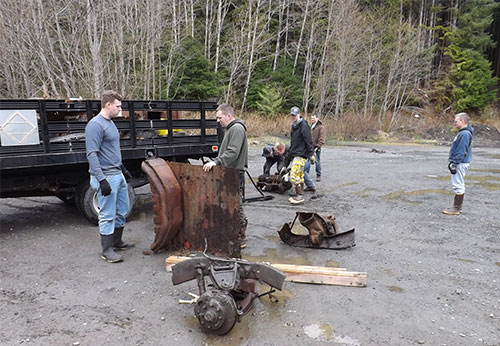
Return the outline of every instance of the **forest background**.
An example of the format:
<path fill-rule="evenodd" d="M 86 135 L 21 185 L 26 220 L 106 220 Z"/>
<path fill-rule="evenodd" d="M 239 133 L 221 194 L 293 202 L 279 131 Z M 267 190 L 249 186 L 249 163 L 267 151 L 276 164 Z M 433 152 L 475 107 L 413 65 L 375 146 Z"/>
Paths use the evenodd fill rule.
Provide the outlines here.
<path fill-rule="evenodd" d="M 103 89 L 114 89 L 132 99 L 214 99 L 234 105 L 250 127 L 251 134 L 281 133 L 289 127 L 289 119 L 279 114 L 286 114 L 291 106 L 298 105 L 305 114 L 317 113 L 324 118 L 330 133 L 339 139 L 362 139 L 374 134 L 411 132 L 410 136 L 423 135 L 436 128 L 452 125 L 451 114 L 461 111 L 470 112 L 475 122 L 500 127 L 498 92 L 500 69 L 500 0 L 186 0 L 4 0 L 0 6 L 0 98 L 28 98 L 35 97 L 68 98 L 72 97 L 97 98 Z"/>

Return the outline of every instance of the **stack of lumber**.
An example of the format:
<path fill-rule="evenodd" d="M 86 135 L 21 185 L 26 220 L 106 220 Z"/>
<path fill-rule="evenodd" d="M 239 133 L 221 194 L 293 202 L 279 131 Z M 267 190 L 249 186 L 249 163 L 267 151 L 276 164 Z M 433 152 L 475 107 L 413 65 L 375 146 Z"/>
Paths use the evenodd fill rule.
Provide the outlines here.
<path fill-rule="evenodd" d="M 322 284 L 346 286 L 357 287 L 367 287 L 367 272 L 358 272 L 348 271 L 344 268 L 339 268 L 303 265 L 283 264 L 279 264 L 265 263 L 276 269 L 281 271 L 287 275 L 285 281 L 304 283 Z M 169 256 L 166 260 L 166 266 L 167 272 L 175 264 L 189 258 L 188 257 L 176 256 Z"/>

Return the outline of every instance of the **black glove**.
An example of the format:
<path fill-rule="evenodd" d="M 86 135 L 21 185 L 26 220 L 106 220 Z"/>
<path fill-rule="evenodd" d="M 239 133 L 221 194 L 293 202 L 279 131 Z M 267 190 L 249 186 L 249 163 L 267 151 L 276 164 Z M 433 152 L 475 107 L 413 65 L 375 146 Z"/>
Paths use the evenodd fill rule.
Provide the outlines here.
<path fill-rule="evenodd" d="M 126 182 L 129 182 L 132 177 L 131 173 L 127 170 L 125 166 L 122 163 L 121 168 L 122 172 L 126 180 Z"/>
<path fill-rule="evenodd" d="M 107 196 L 111 194 L 112 190 L 111 187 L 106 179 L 103 179 L 103 180 L 99 182 L 101 191 L 101 193 L 103 196 Z"/>
<path fill-rule="evenodd" d="M 452 162 L 450 162 L 448 166 L 448 168 L 451 174 L 453 175 L 457 173 L 457 164 L 456 164 Z"/>

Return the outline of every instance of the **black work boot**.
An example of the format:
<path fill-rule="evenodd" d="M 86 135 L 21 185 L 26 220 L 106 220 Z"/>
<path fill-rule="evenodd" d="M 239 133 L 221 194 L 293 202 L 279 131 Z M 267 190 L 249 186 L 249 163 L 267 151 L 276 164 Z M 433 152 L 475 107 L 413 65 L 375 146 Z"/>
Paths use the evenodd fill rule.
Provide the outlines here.
<path fill-rule="evenodd" d="M 241 224 L 240 226 L 240 230 L 238 239 L 240 244 L 240 248 L 242 249 L 246 247 L 246 231 L 248 223 L 248 218 L 245 218 L 245 223 Z"/>
<path fill-rule="evenodd" d="M 100 234 L 101 239 L 102 251 L 101 258 L 106 261 L 110 263 L 115 263 L 123 261 L 123 259 L 118 255 L 114 252 L 113 247 L 114 238 L 114 234 L 108 235 L 104 235 Z"/>
<path fill-rule="evenodd" d="M 464 194 L 456 194 L 454 198 L 454 203 L 453 207 L 442 210 L 443 214 L 450 215 L 460 215 L 462 211 L 462 207 L 464 196 Z"/>
<path fill-rule="evenodd" d="M 121 251 L 127 250 L 131 248 L 135 247 L 135 244 L 123 242 L 122 237 L 124 228 L 122 227 L 120 228 L 116 228 L 114 231 L 114 239 L 113 246 L 114 250 Z"/>

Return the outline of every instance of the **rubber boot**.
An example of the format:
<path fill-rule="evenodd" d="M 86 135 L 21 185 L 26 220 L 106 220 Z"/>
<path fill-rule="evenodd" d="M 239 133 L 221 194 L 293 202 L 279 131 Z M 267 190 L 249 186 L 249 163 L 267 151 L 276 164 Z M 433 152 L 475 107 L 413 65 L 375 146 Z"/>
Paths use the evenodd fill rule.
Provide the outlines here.
<path fill-rule="evenodd" d="M 123 259 L 118 255 L 114 252 L 113 248 L 114 238 L 114 234 L 110 234 L 112 235 L 101 235 L 101 241 L 102 251 L 101 258 L 106 261 L 110 263 L 115 263 L 123 261 Z"/>
<path fill-rule="evenodd" d="M 456 194 L 454 198 L 454 203 L 453 207 L 442 210 L 443 214 L 450 215 L 460 215 L 462 211 L 462 207 L 464 196 L 464 194 Z"/>
<path fill-rule="evenodd" d="M 303 192 L 303 184 L 300 183 L 295 185 L 296 195 L 295 197 L 290 197 L 289 200 L 290 203 L 295 205 L 304 203 Z"/>
<path fill-rule="evenodd" d="M 246 248 L 247 243 L 246 242 L 246 231 L 248 223 L 248 218 L 245 218 L 245 223 L 240 225 L 240 230 L 238 239 L 240 244 L 240 247 L 241 249 Z"/>
<path fill-rule="evenodd" d="M 120 228 L 116 228 L 114 231 L 113 246 L 114 250 L 119 251 L 123 251 L 135 247 L 135 244 L 123 242 L 122 237 L 124 228 L 122 227 Z"/>

